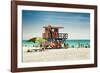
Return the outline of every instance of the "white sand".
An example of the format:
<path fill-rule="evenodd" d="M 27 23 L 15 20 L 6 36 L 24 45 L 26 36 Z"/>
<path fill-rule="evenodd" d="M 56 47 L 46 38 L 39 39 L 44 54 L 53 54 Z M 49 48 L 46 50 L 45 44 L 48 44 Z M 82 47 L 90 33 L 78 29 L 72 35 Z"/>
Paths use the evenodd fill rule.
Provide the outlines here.
<path fill-rule="evenodd" d="M 89 59 L 90 55 L 90 49 L 88 48 L 70 48 L 66 49 L 57 49 L 47 50 L 40 52 L 24 52 L 23 55 L 23 62 L 39 62 L 52 61 L 59 61 L 72 60 L 84 60 Z"/>

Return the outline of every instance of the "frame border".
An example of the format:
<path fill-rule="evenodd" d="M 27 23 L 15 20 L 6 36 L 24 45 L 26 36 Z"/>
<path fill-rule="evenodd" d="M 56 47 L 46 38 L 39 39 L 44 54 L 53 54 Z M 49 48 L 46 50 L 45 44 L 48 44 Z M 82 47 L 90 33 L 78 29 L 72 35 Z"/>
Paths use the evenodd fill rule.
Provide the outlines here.
<path fill-rule="evenodd" d="M 40 2 L 28 1 L 11 1 L 11 72 L 23 72 L 32 71 L 36 71 L 51 70 L 66 69 L 81 68 L 98 67 L 97 66 L 97 6 L 95 5 L 86 5 L 72 4 L 57 3 Z M 90 64 L 76 65 L 68 65 L 54 66 L 37 67 L 20 68 L 17 68 L 17 37 L 18 39 L 17 35 L 17 31 L 18 33 L 17 28 L 17 5 L 21 5 L 36 6 L 41 6 L 52 7 L 67 8 L 74 8 L 89 9 L 94 9 L 94 36 L 95 34 L 94 39 L 94 64 Z"/>

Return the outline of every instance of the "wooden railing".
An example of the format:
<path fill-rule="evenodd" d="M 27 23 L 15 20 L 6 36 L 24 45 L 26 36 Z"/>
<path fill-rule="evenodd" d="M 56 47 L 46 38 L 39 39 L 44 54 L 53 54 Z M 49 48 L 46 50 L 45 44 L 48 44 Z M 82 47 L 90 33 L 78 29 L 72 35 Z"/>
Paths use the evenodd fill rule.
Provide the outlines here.
<path fill-rule="evenodd" d="M 53 38 L 66 39 L 68 38 L 68 33 L 55 33 L 57 34 L 53 33 L 54 34 L 43 33 L 43 38 L 48 38 L 46 39 L 51 38 L 52 39 Z"/>

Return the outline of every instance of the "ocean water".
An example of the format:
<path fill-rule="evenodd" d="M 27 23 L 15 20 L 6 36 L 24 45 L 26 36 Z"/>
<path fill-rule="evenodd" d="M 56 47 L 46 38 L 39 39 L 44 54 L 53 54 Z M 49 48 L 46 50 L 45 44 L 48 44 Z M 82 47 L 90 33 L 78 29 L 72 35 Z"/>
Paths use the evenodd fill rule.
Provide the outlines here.
<path fill-rule="evenodd" d="M 78 46 L 79 48 L 79 45 L 83 47 L 87 46 L 90 47 L 90 40 L 66 40 L 65 43 L 70 45 L 68 46 L 71 47 L 73 46 L 77 48 Z"/>
<path fill-rule="evenodd" d="M 77 48 L 78 46 L 79 48 L 79 45 L 83 47 L 87 46 L 90 47 L 90 40 L 66 40 L 64 43 L 69 45 L 70 48 L 73 46 Z M 40 44 L 38 43 L 30 42 L 26 40 L 23 40 L 22 43 L 23 46 L 31 47 L 34 46 L 38 46 Z"/>
<path fill-rule="evenodd" d="M 22 43 L 23 47 L 24 46 L 30 47 L 37 46 L 40 44 L 38 43 L 30 42 L 26 40 L 23 40 Z"/>

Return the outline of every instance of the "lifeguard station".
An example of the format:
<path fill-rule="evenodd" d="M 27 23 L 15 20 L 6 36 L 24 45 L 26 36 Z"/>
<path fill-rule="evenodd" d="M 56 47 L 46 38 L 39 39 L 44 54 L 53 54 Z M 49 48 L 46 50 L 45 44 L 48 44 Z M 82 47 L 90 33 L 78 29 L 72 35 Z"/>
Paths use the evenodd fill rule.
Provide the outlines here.
<path fill-rule="evenodd" d="M 48 40 L 49 41 L 54 41 L 52 42 L 57 41 L 61 41 L 64 42 L 67 38 L 68 40 L 68 34 L 66 33 L 60 33 L 59 30 L 65 28 L 63 27 L 58 27 L 49 25 L 47 26 L 42 27 L 44 28 L 43 38 Z"/>

